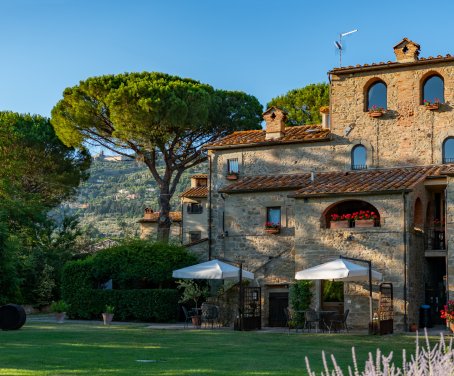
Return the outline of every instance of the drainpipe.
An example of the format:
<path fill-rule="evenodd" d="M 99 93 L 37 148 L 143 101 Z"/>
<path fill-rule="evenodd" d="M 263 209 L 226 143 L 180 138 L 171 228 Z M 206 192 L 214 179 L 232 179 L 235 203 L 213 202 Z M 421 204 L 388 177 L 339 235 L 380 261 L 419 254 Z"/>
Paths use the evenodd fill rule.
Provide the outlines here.
<path fill-rule="evenodd" d="M 212 155 L 208 154 L 209 170 L 209 182 L 208 186 L 209 196 L 208 217 L 208 260 L 211 260 L 212 256 L 212 161 L 211 156 Z"/>
<path fill-rule="evenodd" d="M 404 225 L 403 232 L 404 254 L 404 289 L 403 293 L 404 305 L 404 330 L 408 332 L 407 303 L 407 217 L 406 219 L 407 211 L 407 192 L 403 192 L 402 196 L 403 198 L 403 210 L 404 220 L 403 227 Z"/>

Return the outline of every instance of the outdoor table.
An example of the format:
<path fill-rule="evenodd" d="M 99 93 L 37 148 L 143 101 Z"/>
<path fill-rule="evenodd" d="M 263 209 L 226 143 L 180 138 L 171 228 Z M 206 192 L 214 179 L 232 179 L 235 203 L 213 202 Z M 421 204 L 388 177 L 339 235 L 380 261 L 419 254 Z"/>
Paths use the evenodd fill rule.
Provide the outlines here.
<path fill-rule="evenodd" d="M 319 325 L 322 330 L 328 330 L 329 334 L 331 331 L 331 320 L 334 315 L 338 314 L 338 312 L 336 311 L 329 311 L 319 310 L 321 311 L 316 311 L 318 316 L 319 321 Z"/>

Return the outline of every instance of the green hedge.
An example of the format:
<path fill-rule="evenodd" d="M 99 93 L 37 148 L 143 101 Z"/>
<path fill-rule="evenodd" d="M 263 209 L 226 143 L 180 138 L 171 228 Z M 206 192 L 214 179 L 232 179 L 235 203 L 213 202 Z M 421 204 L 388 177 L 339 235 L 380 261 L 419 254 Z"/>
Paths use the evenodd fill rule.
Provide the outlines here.
<path fill-rule="evenodd" d="M 179 293 L 176 289 L 175 282 L 171 276 L 172 270 L 196 263 L 196 259 L 184 247 L 134 240 L 118 246 L 103 250 L 83 260 L 73 261 L 66 264 L 63 272 L 62 285 L 62 298 L 71 305 L 67 313 L 72 318 L 90 319 L 99 318 L 106 305 L 113 305 L 115 309 L 115 320 L 132 320 L 166 322 L 176 320 L 178 316 L 178 307 Z M 107 290 L 96 288 L 110 279 L 114 281 L 114 289 Z"/>

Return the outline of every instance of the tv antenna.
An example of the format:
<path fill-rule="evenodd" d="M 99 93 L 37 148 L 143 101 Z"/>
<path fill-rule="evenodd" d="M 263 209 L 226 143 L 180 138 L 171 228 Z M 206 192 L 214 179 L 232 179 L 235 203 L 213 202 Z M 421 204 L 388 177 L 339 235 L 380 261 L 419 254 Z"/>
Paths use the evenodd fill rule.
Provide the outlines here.
<path fill-rule="evenodd" d="M 339 39 L 338 41 L 334 41 L 334 44 L 336 48 L 339 52 L 340 62 L 340 67 L 342 67 L 342 52 L 344 49 L 344 47 L 342 43 L 342 37 L 349 35 L 358 31 L 359 30 L 355 29 L 353 30 L 348 32 L 340 33 L 339 35 Z"/>

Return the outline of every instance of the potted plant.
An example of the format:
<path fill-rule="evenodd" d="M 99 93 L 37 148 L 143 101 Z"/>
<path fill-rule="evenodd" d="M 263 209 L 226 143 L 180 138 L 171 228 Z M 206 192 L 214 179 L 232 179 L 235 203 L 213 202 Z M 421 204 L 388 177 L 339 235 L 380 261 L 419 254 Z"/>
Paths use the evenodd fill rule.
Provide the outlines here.
<path fill-rule="evenodd" d="M 425 99 L 423 103 L 426 110 L 434 111 L 439 109 L 440 102 L 438 98 L 435 98 L 433 102 L 430 101 Z"/>
<path fill-rule="evenodd" d="M 201 298 L 208 296 L 208 289 L 206 286 L 202 287 L 197 283 L 192 280 L 181 280 L 176 282 L 178 283 L 177 289 L 183 289 L 182 295 L 179 301 L 181 303 L 192 301 L 195 303 L 194 313 L 191 317 L 193 325 L 197 327 L 201 327 L 201 316 L 198 309 L 198 303 Z"/>
<path fill-rule="evenodd" d="M 441 318 L 446 320 L 446 324 L 454 334 L 454 300 L 449 300 L 447 305 L 445 305 L 443 310 L 440 310 L 441 315 L 440 316 Z"/>
<path fill-rule="evenodd" d="M 103 313 L 102 314 L 104 325 L 110 325 L 113 319 L 115 307 L 111 305 L 106 305 Z"/>
<path fill-rule="evenodd" d="M 50 309 L 55 315 L 55 320 L 56 318 L 57 323 L 63 323 L 65 318 L 66 312 L 69 308 L 69 304 L 62 300 L 60 300 L 56 302 L 52 302 Z"/>
<path fill-rule="evenodd" d="M 226 178 L 228 180 L 237 180 L 239 176 L 239 173 L 237 172 L 228 172 Z"/>
<path fill-rule="evenodd" d="M 352 214 L 352 218 L 354 222 L 354 226 L 359 228 L 370 227 L 374 227 L 375 225 L 376 220 L 378 220 L 378 216 L 375 212 L 367 210 L 361 210 Z"/>
<path fill-rule="evenodd" d="M 385 109 L 382 107 L 376 106 L 378 105 L 374 105 L 370 108 L 369 109 L 369 116 L 375 118 L 380 117 L 385 113 Z"/>
<path fill-rule="evenodd" d="M 281 226 L 279 225 L 281 224 L 270 222 L 269 221 L 265 223 L 265 232 L 271 234 L 276 234 L 280 233 Z"/>
<path fill-rule="evenodd" d="M 343 215 L 335 214 L 331 214 L 330 224 L 330 228 L 332 229 L 349 228 L 350 226 L 351 214 L 341 214 Z"/>

